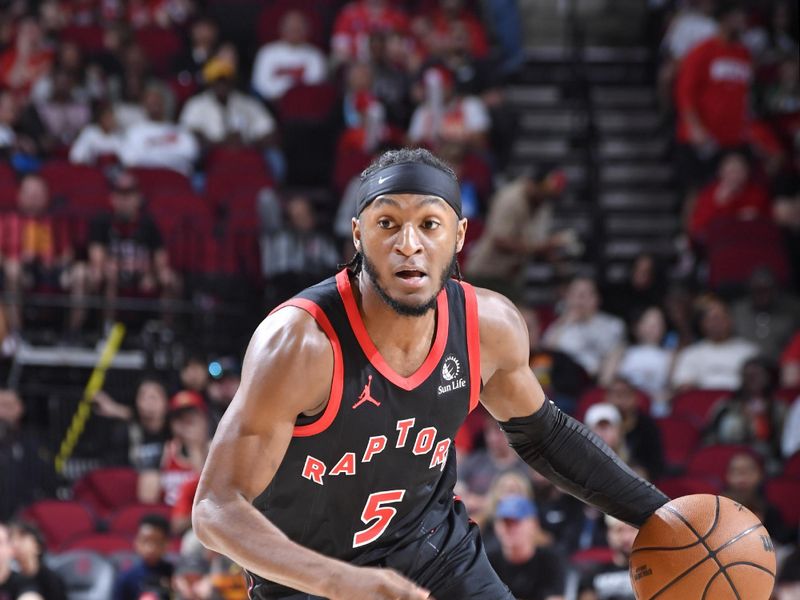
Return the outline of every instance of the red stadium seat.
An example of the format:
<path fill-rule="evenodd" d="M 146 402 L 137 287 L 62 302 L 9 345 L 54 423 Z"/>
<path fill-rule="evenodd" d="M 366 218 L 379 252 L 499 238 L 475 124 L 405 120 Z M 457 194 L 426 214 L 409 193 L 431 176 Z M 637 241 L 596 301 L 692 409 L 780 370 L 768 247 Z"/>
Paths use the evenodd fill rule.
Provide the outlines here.
<path fill-rule="evenodd" d="M 700 449 L 691 456 L 687 464 L 687 475 L 715 478 L 718 482 L 724 482 L 729 462 L 734 455 L 742 452 L 751 453 L 752 451 L 748 446 L 738 445 L 728 445 L 721 444 L 704 447 Z"/>
<path fill-rule="evenodd" d="M 784 478 L 800 480 L 800 451 L 793 454 L 784 464 L 783 475 Z"/>
<path fill-rule="evenodd" d="M 720 400 L 729 397 L 731 393 L 729 390 L 707 390 L 693 389 L 677 393 L 672 399 L 672 416 L 686 418 L 690 420 L 697 426 L 701 428 L 707 424 L 710 417 L 713 406 Z"/>
<path fill-rule="evenodd" d="M 605 388 L 595 387 L 583 393 L 576 408 L 574 417 L 579 421 L 583 421 L 586 411 L 593 405 L 604 401 L 606 392 Z M 650 411 L 650 399 L 648 395 L 641 391 L 637 390 L 639 404 L 639 408 L 648 415 Z"/>
<path fill-rule="evenodd" d="M 92 166 L 72 164 L 66 161 L 58 160 L 51 160 L 43 166 L 40 173 L 47 183 L 52 197 L 64 197 L 73 202 L 80 202 L 79 198 L 84 195 L 92 195 L 96 196 L 108 193 L 109 188 L 107 180 L 101 169 Z"/>
<path fill-rule="evenodd" d="M 18 186 L 16 182 L 12 180 L 8 180 L 0 179 L 0 211 L 14 211 L 17 207 L 17 198 Z"/>
<path fill-rule="evenodd" d="M 90 25 L 88 26 L 67 26 L 59 32 L 59 36 L 62 42 L 72 42 L 79 46 L 83 53 L 90 54 L 98 53 L 104 49 L 104 29 L 99 26 Z"/>
<path fill-rule="evenodd" d="M 306 18 L 308 25 L 308 41 L 322 49 L 327 50 L 327 41 L 325 37 L 324 25 L 322 17 L 316 6 L 312 6 L 308 1 L 301 3 L 294 1 L 279 1 L 268 4 L 260 14 L 256 25 L 257 39 L 260 45 L 277 40 L 280 36 L 280 22 L 283 16 L 290 10 L 299 10 Z"/>
<path fill-rule="evenodd" d="M 119 509 L 111 516 L 108 522 L 108 532 L 132 536 L 136 534 L 141 518 L 150 514 L 157 514 L 169 519 L 172 510 L 169 506 L 161 504 L 130 504 Z"/>
<path fill-rule="evenodd" d="M 7 162 L 3 161 L 4 162 L 0 162 L 0 183 L 16 183 L 17 178 L 14 171 Z"/>
<path fill-rule="evenodd" d="M 719 482 L 714 479 L 703 477 L 684 476 L 662 479 L 656 482 L 656 486 L 665 494 L 672 499 L 688 495 L 699 494 L 710 494 L 714 495 L 719 494 L 722 488 Z"/>
<path fill-rule="evenodd" d="M 151 168 L 138 167 L 129 170 L 137 177 L 141 189 L 146 196 L 170 192 L 186 194 L 192 194 L 193 190 L 190 182 L 188 178 L 179 172 L 169 169 L 161 168 Z"/>
<path fill-rule="evenodd" d="M 158 192 L 149 196 L 147 207 L 149 212 L 154 215 L 160 215 L 171 214 L 175 216 L 185 217 L 212 218 L 211 211 L 205 198 L 196 194 L 176 191 L 177 192 Z"/>
<path fill-rule="evenodd" d="M 75 483 L 73 490 L 74 498 L 90 507 L 100 516 L 105 516 L 124 506 L 136 501 L 137 491 L 138 474 L 134 469 L 125 467 L 96 468 L 88 473 Z"/>
<path fill-rule="evenodd" d="M 601 565 L 612 564 L 613 560 L 613 550 L 608 547 L 593 547 L 573 553 L 570 557 L 570 562 L 574 565 Z"/>
<path fill-rule="evenodd" d="M 776 391 L 775 395 L 778 399 L 784 402 L 787 406 L 792 404 L 796 399 L 800 398 L 800 389 L 796 388 L 781 388 Z"/>
<path fill-rule="evenodd" d="M 697 446 L 700 438 L 700 431 L 691 420 L 681 417 L 670 416 L 656 420 L 660 433 L 666 461 L 669 466 L 675 468 L 684 466 Z"/>
<path fill-rule="evenodd" d="M 182 50 L 183 42 L 180 36 L 172 30 L 159 27 L 146 27 L 135 31 L 135 41 L 142 49 L 149 59 L 156 73 L 160 75 L 168 75 L 175 58 Z"/>
<path fill-rule="evenodd" d="M 233 148 L 229 147 L 219 146 L 212 149 L 206 158 L 206 170 L 211 171 L 218 169 L 224 170 L 245 171 L 268 172 L 263 155 L 258 151 L 252 148 L 242 147 Z"/>
<path fill-rule="evenodd" d="M 338 91 L 334 85 L 326 83 L 311 85 L 298 85 L 288 90 L 280 100 L 278 106 L 278 113 L 282 122 L 291 121 L 325 121 L 330 117 L 336 105 L 338 98 Z"/>
<path fill-rule="evenodd" d="M 781 514 L 784 523 L 795 530 L 800 524 L 800 481 L 791 479 L 785 479 L 781 478 L 769 480 L 766 485 L 766 494 L 767 500 L 775 506 Z"/>
<path fill-rule="evenodd" d="M 206 194 L 212 206 L 216 208 L 225 208 L 233 202 L 241 202 L 241 198 L 249 196 L 254 198 L 261 189 L 274 187 L 275 183 L 271 176 L 265 170 L 260 172 L 255 171 L 244 173 L 238 173 L 227 170 L 214 169 L 208 173 L 206 184 Z"/>
<path fill-rule="evenodd" d="M 77 535 L 87 534 L 95 531 L 95 518 L 91 511 L 82 503 L 75 501 L 42 500 L 34 503 L 24 510 L 22 515 L 24 519 L 30 520 L 36 523 L 44 535 L 48 548 L 53 549 L 59 548 L 63 543 Z"/>
<path fill-rule="evenodd" d="M 79 535 L 70 539 L 62 545 L 61 551 L 86 550 L 90 550 L 105 556 L 124 551 L 129 551 L 133 549 L 132 537 L 126 535 L 114 533 L 88 533 L 90 534 Z"/>

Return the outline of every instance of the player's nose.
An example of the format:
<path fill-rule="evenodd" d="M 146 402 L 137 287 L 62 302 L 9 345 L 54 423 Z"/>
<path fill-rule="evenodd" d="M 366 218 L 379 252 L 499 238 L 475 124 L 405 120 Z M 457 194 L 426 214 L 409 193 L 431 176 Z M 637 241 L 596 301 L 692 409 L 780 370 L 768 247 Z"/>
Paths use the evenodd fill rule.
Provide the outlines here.
<path fill-rule="evenodd" d="M 418 252 L 422 249 L 422 246 L 419 234 L 414 226 L 410 223 L 406 223 L 401 228 L 396 241 L 395 248 L 397 251 L 405 256 L 410 256 Z"/>

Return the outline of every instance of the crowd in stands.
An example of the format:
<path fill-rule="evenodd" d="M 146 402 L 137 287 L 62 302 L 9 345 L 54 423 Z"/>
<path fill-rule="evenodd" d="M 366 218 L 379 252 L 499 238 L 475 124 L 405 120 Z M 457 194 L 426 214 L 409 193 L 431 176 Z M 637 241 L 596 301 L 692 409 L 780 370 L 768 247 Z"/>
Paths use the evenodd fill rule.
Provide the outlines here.
<path fill-rule="evenodd" d="M 470 240 L 461 259 L 466 280 L 506 293 L 517 304 L 529 328 L 531 368 L 557 406 L 584 422 L 628 464 L 672 496 L 718 492 L 740 501 L 765 521 L 780 555 L 777 600 L 797 598 L 800 581 L 800 86 L 796 5 L 787 0 L 741 3 L 689 0 L 662 3 L 658 85 L 664 120 L 676 126 L 674 155 L 684 207 L 683 256 L 672 265 L 649 253 L 636 257 L 624 282 L 609 282 L 574 267 L 585 251 L 574 230 L 556 228 L 552 214 L 568 183 L 559 164 L 536 164 L 518 173 L 507 168 L 516 128 L 504 91 L 524 62 L 517 2 L 361 0 L 265 1 L 16 0 L 4 3 L 0 16 L 0 238 L 3 295 L 2 354 L 10 359 L 42 326 L 30 309 L 43 294 L 65 300 L 48 342 L 87 345 L 130 312 L 122 299 L 144 301 L 163 327 L 191 339 L 173 308 L 199 292 L 227 299 L 230 288 L 253 291 L 259 317 L 282 300 L 335 271 L 353 253 L 350 230 L 359 172 L 383 149 L 405 145 L 426 146 L 447 160 L 459 175 Z M 0 389 L 0 524 L 0 592 L 0 598 L 61 599 L 67 590 L 93 590 L 97 598 L 247 598 L 245 577 L 235 564 L 202 548 L 191 532 L 191 503 L 214 430 L 239 385 L 240 366 L 227 347 L 208 347 L 187 356 L 178 372 L 146 373 L 127 395 L 104 389 L 94 396 L 92 419 L 101 424 L 103 444 L 95 450 L 93 469 L 78 470 L 68 481 L 52 468 L 57 441 L 44 438 L 25 398 L 13 389 Z M 459 495 L 483 531 L 489 559 L 519 599 L 631 600 L 627 563 L 636 530 L 578 502 L 535 473 L 511 450 L 495 422 L 479 409 L 473 412 L 458 437 Z M 557 295 L 546 307 L 526 304 L 524 270 L 533 260 L 551 264 L 559 277 Z"/>

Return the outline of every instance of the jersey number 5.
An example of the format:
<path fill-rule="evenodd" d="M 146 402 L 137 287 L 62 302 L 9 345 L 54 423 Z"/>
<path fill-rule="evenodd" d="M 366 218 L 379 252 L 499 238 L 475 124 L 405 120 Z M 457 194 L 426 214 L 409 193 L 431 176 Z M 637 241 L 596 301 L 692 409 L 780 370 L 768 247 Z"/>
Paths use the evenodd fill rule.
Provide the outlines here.
<path fill-rule="evenodd" d="M 389 490 L 391 491 L 376 492 L 369 495 L 361 516 L 361 520 L 365 525 L 374 520 L 376 521 L 365 529 L 355 533 L 353 539 L 353 547 L 356 548 L 371 543 L 382 535 L 397 512 L 396 508 L 384 505 L 402 501 L 406 490 Z"/>

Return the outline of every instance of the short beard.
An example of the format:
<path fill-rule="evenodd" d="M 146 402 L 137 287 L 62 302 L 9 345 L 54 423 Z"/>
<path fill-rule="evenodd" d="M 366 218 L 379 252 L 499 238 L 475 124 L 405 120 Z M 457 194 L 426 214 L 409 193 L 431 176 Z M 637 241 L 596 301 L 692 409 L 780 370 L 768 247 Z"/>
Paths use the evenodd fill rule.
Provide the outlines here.
<path fill-rule="evenodd" d="M 401 302 L 391 297 L 385 289 L 381 286 L 377 271 L 374 265 L 368 258 L 362 249 L 361 253 L 362 257 L 362 265 L 365 272 L 368 275 L 372 285 L 378 293 L 379 297 L 392 309 L 401 316 L 414 317 L 420 317 L 436 307 L 438 295 L 444 288 L 450 275 L 454 271 L 456 260 L 456 254 L 454 253 L 451 261 L 447 267 L 441 273 L 439 289 L 433 295 L 429 300 L 418 305 L 414 305 Z"/>

